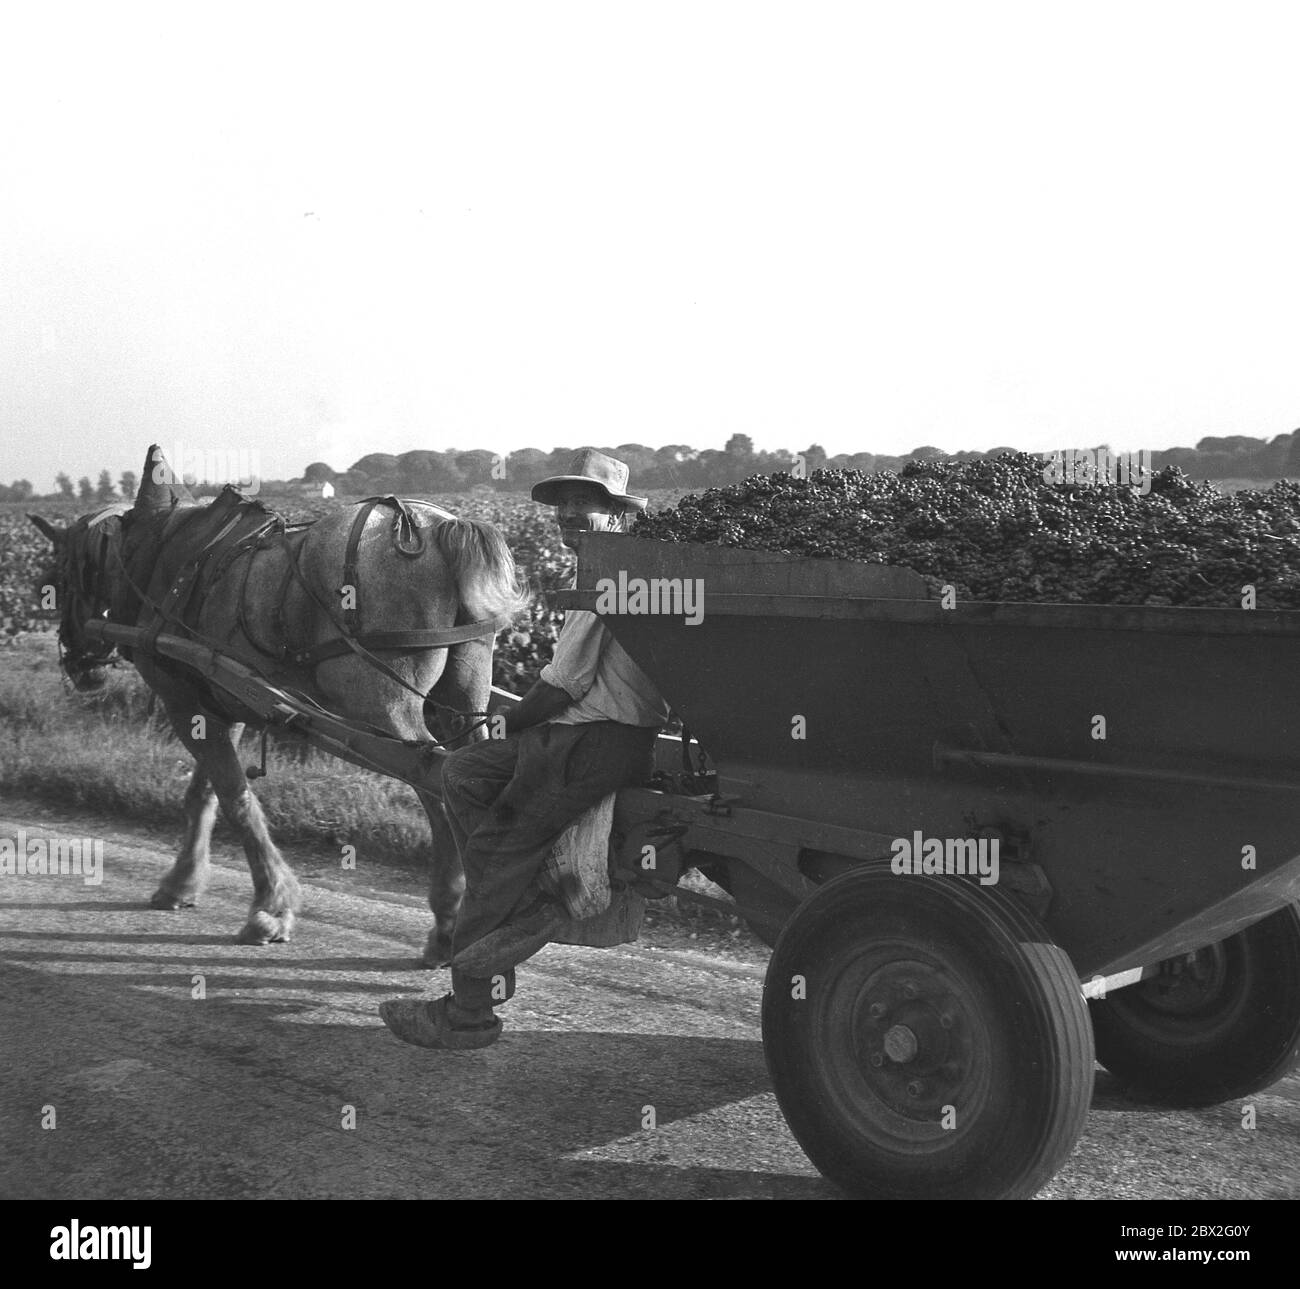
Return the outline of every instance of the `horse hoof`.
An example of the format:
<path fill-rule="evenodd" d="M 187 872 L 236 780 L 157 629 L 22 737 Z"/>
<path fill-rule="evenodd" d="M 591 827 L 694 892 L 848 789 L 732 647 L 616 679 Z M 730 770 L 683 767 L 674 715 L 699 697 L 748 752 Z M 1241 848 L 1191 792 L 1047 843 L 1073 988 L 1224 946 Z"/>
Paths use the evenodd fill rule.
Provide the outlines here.
<path fill-rule="evenodd" d="M 186 909 L 195 907 L 195 898 L 172 893 L 163 888 L 159 888 L 150 898 L 150 907 L 156 910 L 173 910 Z"/>
<path fill-rule="evenodd" d="M 292 914 L 286 914 L 278 917 L 263 911 L 259 911 L 252 915 L 238 935 L 237 940 L 241 944 L 260 945 L 289 942 L 291 938 Z"/>

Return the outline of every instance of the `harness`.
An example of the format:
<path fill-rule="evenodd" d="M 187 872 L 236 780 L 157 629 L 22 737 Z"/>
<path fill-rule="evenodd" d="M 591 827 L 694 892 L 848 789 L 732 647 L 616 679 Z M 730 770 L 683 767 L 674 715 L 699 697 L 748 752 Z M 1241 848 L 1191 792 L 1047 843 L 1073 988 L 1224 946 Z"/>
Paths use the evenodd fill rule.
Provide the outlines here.
<path fill-rule="evenodd" d="M 503 614 L 491 619 L 446 628 L 360 633 L 360 609 L 358 601 L 358 553 L 362 533 L 375 507 L 390 506 L 395 510 L 392 535 L 394 549 L 405 558 L 417 559 L 425 549 L 424 535 L 416 525 L 408 503 L 393 495 L 364 499 L 353 522 L 345 550 L 343 588 L 351 588 L 353 593 L 340 618 L 306 581 L 292 548 L 276 605 L 277 622 L 282 620 L 282 609 L 288 588 L 294 578 L 339 633 L 337 638 L 309 648 L 286 650 L 295 666 L 312 669 L 321 662 L 354 652 L 387 672 L 371 651 L 394 652 L 448 647 L 493 634 L 509 624 L 512 615 Z M 448 521 L 454 517 L 442 511 Z"/>
<path fill-rule="evenodd" d="M 87 518 L 84 527 L 73 527 L 67 534 L 67 546 L 62 557 L 62 596 L 64 601 L 58 638 L 61 666 L 71 649 L 68 625 L 96 613 L 108 598 L 105 585 L 108 569 L 121 558 L 122 532 L 120 523 L 109 525 L 108 520 L 121 517 L 130 507 L 124 502 L 106 507 Z M 78 657 L 91 662 L 107 662 L 115 651 L 110 647 L 107 651 L 79 650 Z M 89 614 L 82 614 L 83 606 L 89 606 Z"/>
<path fill-rule="evenodd" d="M 228 485 L 208 508 L 173 506 L 157 537 L 147 538 L 152 558 L 133 575 L 128 566 L 143 547 L 130 552 L 120 524 L 104 526 L 102 521 L 130 507 L 115 506 L 93 516 L 69 553 L 69 585 L 95 606 L 109 598 L 103 586 L 111 564 L 122 577 L 111 603 L 110 617 L 123 623 L 138 619 L 145 606 L 152 614 L 139 648 L 155 653 L 158 637 L 168 628 L 177 629 L 217 652 L 235 653 L 202 633 L 193 625 L 206 594 L 241 560 L 245 561 L 237 602 L 237 625 L 256 653 L 310 676 L 320 663 L 352 653 L 430 705 L 460 717 L 486 716 L 482 713 L 464 713 L 434 701 L 375 654 L 441 649 L 493 635 L 511 621 L 511 614 L 445 628 L 363 632 L 358 577 L 360 541 L 367 523 L 376 509 L 389 508 L 394 512 L 392 542 L 399 556 L 416 560 L 427 547 L 411 509 L 413 503 L 392 495 L 364 498 L 353 521 L 345 547 L 343 587 L 352 591 L 341 614 L 313 589 L 298 564 L 311 524 L 289 525 L 283 517 Z M 253 635 L 247 613 L 247 585 L 256 553 L 278 547 L 286 553 L 286 568 L 276 593 L 272 615 L 273 641 L 261 642 Z M 313 646 L 291 640 L 283 606 L 295 580 L 336 631 L 338 636 Z M 160 602 L 146 593 L 158 563 L 173 541 L 187 541 L 193 552 L 177 570 Z M 253 665 L 267 680 L 277 679 L 276 669 Z M 456 517 L 431 505 L 445 523 Z M 122 647 L 118 652 L 130 662 L 132 650 Z"/>

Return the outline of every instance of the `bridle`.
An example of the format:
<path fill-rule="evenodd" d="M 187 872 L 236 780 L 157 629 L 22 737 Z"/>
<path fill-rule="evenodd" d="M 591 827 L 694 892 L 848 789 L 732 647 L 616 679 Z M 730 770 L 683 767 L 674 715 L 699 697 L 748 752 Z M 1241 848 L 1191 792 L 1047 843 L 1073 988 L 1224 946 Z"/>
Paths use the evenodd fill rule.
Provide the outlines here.
<path fill-rule="evenodd" d="M 111 604 L 110 566 L 120 557 L 122 541 L 122 517 L 130 508 L 129 504 L 115 503 L 75 522 L 65 535 L 63 548 L 58 559 L 56 593 L 62 603 L 58 638 L 60 665 L 65 674 L 73 681 L 93 670 L 111 665 L 119 657 L 116 645 L 108 641 L 92 642 L 86 639 L 81 629 L 83 623 L 93 618 L 106 616 Z"/>

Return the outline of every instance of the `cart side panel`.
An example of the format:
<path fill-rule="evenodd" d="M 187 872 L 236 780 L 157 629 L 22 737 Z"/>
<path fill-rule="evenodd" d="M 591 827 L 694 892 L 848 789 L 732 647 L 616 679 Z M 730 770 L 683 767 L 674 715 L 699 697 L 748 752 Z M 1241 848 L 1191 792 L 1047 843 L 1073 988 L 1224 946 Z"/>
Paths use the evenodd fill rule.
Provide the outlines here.
<path fill-rule="evenodd" d="M 1054 892 L 1047 923 L 1083 972 L 1116 970 L 1218 939 L 1300 893 L 1300 614 L 1111 610 L 1090 606 L 1027 606 L 1035 612 L 940 611 L 933 602 L 852 600 L 879 570 L 816 570 L 824 562 L 767 557 L 747 572 L 746 553 L 606 537 L 583 549 L 581 587 L 603 577 L 699 574 L 704 580 L 703 615 L 695 626 L 669 614 L 610 613 L 607 624 L 711 754 L 723 776 L 743 782 L 747 806 L 899 837 L 960 838 L 991 826 L 1020 841 L 1025 859 L 1042 866 Z M 948 748 L 1015 761 L 958 766 L 937 756 Z"/>

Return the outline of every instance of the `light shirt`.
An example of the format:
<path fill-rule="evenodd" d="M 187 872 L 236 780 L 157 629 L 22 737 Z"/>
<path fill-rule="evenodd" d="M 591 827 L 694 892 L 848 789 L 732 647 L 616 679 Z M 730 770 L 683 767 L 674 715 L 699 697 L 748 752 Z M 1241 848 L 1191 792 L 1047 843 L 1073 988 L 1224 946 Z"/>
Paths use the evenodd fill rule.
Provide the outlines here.
<path fill-rule="evenodd" d="M 600 721 L 613 721 L 628 725 L 658 727 L 668 723 L 669 709 L 647 677 L 593 612 L 569 609 L 556 644 L 552 661 L 540 671 L 540 680 L 569 694 L 573 702 L 554 718 L 551 723 L 576 724 Z"/>

